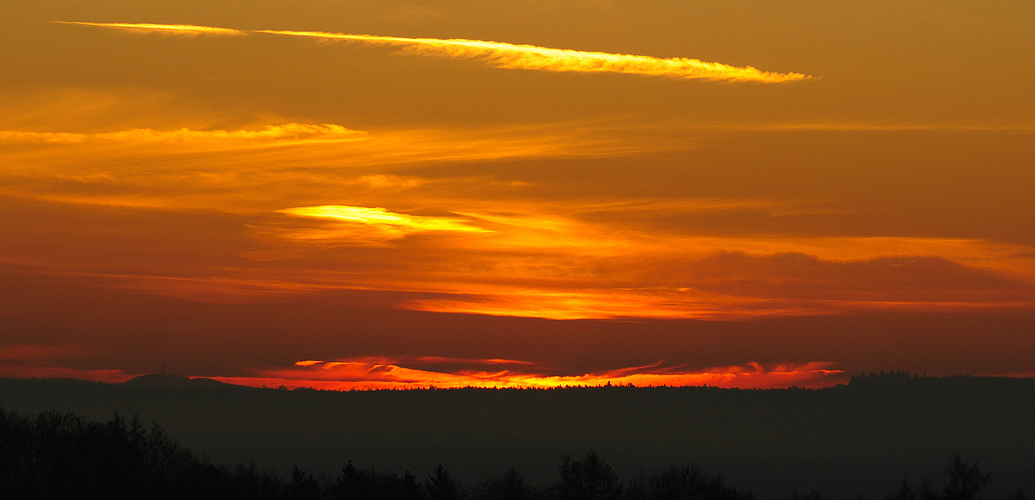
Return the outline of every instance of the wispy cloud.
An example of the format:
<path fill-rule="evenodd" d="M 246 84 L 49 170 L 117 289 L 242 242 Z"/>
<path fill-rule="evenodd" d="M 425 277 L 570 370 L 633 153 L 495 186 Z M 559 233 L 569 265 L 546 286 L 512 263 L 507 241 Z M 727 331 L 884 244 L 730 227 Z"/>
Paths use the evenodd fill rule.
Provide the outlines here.
<path fill-rule="evenodd" d="M 334 40 L 397 47 L 405 54 L 461 59 L 475 59 L 495 68 L 587 73 L 615 73 L 684 79 L 699 79 L 715 81 L 777 83 L 800 81 L 814 78 L 802 73 L 785 73 L 765 71 L 749 66 L 736 66 L 684 57 L 662 58 L 649 56 L 554 48 L 483 40 L 458 39 L 416 38 L 359 34 L 332 33 L 313 31 L 267 30 L 240 30 L 206 26 L 117 23 L 61 22 L 68 24 L 126 30 L 144 33 L 175 34 L 192 36 L 205 35 L 241 35 L 249 33 L 315 38 L 322 40 Z"/>
<path fill-rule="evenodd" d="M 267 210 L 332 203 L 348 192 L 353 206 L 386 202 L 366 199 L 365 192 L 389 193 L 414 189 L 435 190 L 441 179 L 400 176 L 392 171 L 410 169 L 415 165 L 428 166 L 513 158 L 573 158 L 627 155 L 645 151 L 685 148 L 685 143 L 622 142 L 621 133 L 606 129 L 562 125 L 476 129 L 360 131 L 334 124 L 286 123 L 237 129 L 137 128 L 97 132 L 0 130 L 0 194 L 75 203 L 164 208 L 215 209 L 233 211 Z M 496 189 L 514 191 L 521 183 L 498 183 Z M 452 181 L 486 183 L 487 178 Z"/>

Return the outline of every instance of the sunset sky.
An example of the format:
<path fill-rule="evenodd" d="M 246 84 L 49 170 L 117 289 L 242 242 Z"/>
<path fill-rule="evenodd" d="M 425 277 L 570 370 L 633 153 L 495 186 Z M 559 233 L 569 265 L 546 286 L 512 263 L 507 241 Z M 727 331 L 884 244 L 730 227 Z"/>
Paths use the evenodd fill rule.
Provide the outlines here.
<path fill-rule="evenodd" d="M 183 1 L 5 0 L 0 7 L 0 376 L 76 377 L 115 382 L 161 370 L 249 385 L 332 388 L 597 385 L 826 386 L 863 371 L 896 369 L 929 374 L 1035 375 L 1035 54 L 1035 3 L 934 1 L 483 1 L 349 0 Z"/>

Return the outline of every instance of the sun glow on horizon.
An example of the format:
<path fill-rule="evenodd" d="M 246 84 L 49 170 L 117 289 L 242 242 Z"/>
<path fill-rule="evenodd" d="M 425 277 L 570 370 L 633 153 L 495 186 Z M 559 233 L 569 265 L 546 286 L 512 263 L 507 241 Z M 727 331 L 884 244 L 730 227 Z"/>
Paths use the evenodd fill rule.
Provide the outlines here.
<path fill-rule="evenodd" d="M 793 386 L 819 388 L 841 383 L 844 372 L 828 362 L 763 365 L 758 363 L 694 370 L 678 366 L 665 368 L 661 362 L 645 366 L 623 368 L 579 375 L 554 375 L 545 371 L 527 370 L 529 362 L 504 360 L 456 360 L 473 367 L 449 370 L 435 369 L 424 365 L 447 362 L 450 358 L 428 359 L 357 358 L 338 361 L 319 361 L 309 360 L 295 363 L 295 369 L 257 370 L 255 377 L 216 377 L 219 381 L 252 386 L 284 386 L 289 388 L 306 387 L 331 390 L 360 390 L 440 388 L 514 388 L 543 389 L 573 387 L 625 386 L 644 387 L 710 386 L 728 388 L 781 388 Z M 504 365 L 502 369 L 489 371 L 473 368 L 480 365 Z"/>

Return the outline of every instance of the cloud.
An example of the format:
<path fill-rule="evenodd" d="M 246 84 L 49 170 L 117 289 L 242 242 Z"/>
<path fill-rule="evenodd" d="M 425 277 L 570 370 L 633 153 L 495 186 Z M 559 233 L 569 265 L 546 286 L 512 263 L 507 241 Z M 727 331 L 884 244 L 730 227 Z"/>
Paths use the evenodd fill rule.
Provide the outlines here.
<path fill-rule="evenodd" d="M 337 223 L 335 226 L 316 232 L 313 237 L 321 239 L 347 238 L 355 233 L 357 225 L 371 228 L 389 238 L 399 238 L 411 233 L 435 231 L 440 232 L 487 233 L 492 231 L 475 226 L 464 220 L 452 218 L 417 216 L 391 212 L 379 207 L 374 208 L 336 205 L 327 205 L 323 206 L 299 207 L 280 210 L 277 212 L 295 216 L 328 219 Z"/>
<path fill-rule="evenodd" d="M 701 79 L 715 81 L 775 83 L 800 81 L 814 78 L 801 73 L 784 73 L 764 71 L 749 66 L 741 67 L 683 57 L 663 58 L 648 56 L 553 48 L 530 45 L 479 40 L 459 39 L 414 38 L 357 34 L 277 30 L 238 30 L 225 28 L 185 25 L 113 23 L 61 22 L 68 24 L 171 35 L 241 35 L 249 33 L 316 38 L 323 40 L 336 40 L 395 47 L 400 47 L 403 54 L 462 59 L 476 59 L 494 68 L 538 70 L 557 72 L 596 73 L 615 73 L 683 79 Z"/>
<path fill-rule="evenodd" d="M 569 124 L 492 129 L 402 130 L 361 131 L 334 124 L 283 123 L 252 128 L 210 130 L 189 128 L 162 129 L 136 128 L 104 132 L 0 130 L 0 194 L 75 203 L 160 208 L 212 209 L 230 211 L 273 210 L 298 204 L 332 202 L 346 192 L 352 196 L 427 187 L 433 189 L 438 180 L 398 175 L 392 171 L 427 166 L 516 158 L 572 158 L 627 155 L 645 151 L 666 150 L 686 145 L 627 143 L 617 131 Z M 502 183 L 494 189 L 512 191 L 522 183 Z M 470 182 L 471 178 L 450 181 Z"/>
<path fill-rule="evenodd" d="M 203 35 L 232 36 L 244 36 L 246 32 L 234 29 L 189 25 L 148 24 L 144 23 L 100 23 L 65 21 L 54 21 L 55 23 L 62 24 L 105 28 L 122 30 L 144 34 L 158 34 L 172 36 L 182 36 L 193 37 Z"/>

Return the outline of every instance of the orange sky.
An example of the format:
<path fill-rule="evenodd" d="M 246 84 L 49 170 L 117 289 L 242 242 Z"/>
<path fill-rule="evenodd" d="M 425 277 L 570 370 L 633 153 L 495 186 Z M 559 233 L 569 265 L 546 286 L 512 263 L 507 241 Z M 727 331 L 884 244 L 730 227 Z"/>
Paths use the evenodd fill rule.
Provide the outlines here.
<path fill-rule="evenodd" d="M 274 1 L 250 4 L 12 0 L 0 7 L 0 330 L 0 376 L 80 376 L 115 381 L 160 369 L 242 383 L 337 388 L 573 385 L 615 383 L 759 387 L 828 385 L 862 370 L 899 369 L 937 374 L 1029 374 L 1035 372 L 1035 101 L 1029 97 L 1035 65 L 1031 2 L 977 3 L 855 1 L 760 5 L 756 2 L 613 1 L 557 2 Z"/>

